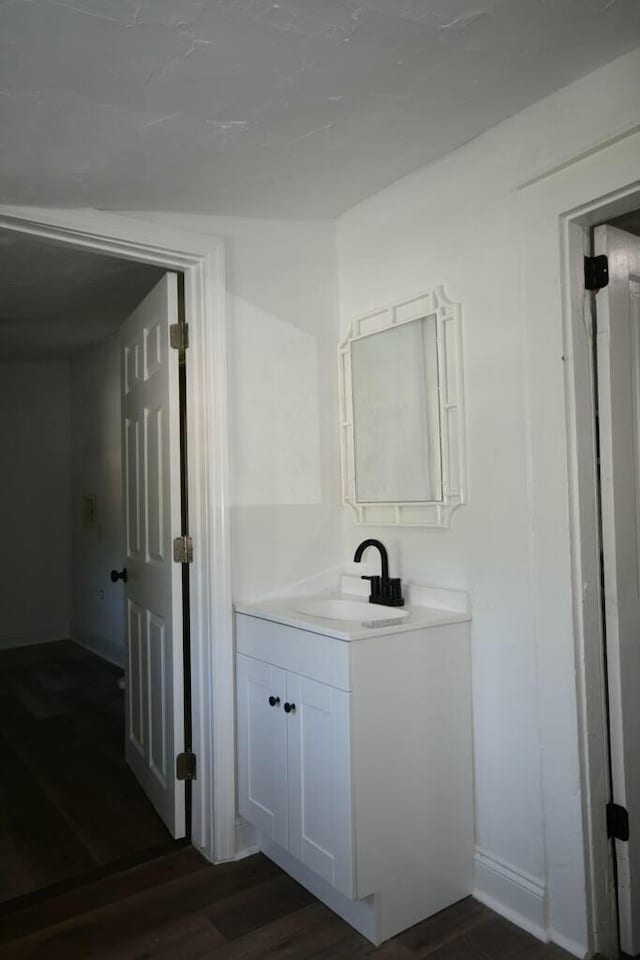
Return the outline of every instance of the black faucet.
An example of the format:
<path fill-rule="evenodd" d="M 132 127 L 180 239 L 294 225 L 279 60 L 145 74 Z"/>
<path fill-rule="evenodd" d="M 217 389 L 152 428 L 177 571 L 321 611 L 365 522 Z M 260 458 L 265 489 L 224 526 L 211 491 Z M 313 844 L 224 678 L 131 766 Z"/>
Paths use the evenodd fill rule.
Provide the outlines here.
<path fill-rule="evenodd" d="M 360 543 L 354 554 L 354 562 L 360 562 L 364 551 L 370 547 L 376 547 L 380 553 L 381 561 L 381 576 L 363 576 L 362 579 L 370 580 L 371 588 L 369 602 L 377 604 L 392 606 L 402 606 L 405 602 L 401 592 L 401 578 L 388 578 L 388 555 L 385 547 L 378 539 L 367 539 Z"/>

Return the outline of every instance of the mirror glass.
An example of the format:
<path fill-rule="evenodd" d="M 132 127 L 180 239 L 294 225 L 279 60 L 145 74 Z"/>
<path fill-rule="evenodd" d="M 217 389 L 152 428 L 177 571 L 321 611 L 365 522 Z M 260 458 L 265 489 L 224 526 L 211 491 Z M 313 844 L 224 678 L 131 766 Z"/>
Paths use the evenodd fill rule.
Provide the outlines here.
<path fill-rule="evenodd" d="M 361 524 L 448 527 L 456 510 L 466 502 L 466 457 L 461 305 L 447 297 L 441 286 L 388 305 L 351 320 L 338 350 L 340 381 L 340 422 L 343 500 Z"/>
<path fill-rule="evenodd" d="M 351 339 L 351 380 L 353 423 L 355 498 L 358 503 L 423 503 L 442 500 L 442 468 L 436 315 L 432 314 Z"/>

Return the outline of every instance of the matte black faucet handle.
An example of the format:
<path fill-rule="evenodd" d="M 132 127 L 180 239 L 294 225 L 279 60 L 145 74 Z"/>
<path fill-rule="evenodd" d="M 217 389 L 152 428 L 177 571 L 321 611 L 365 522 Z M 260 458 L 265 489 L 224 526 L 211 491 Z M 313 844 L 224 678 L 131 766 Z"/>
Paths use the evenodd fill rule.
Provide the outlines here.
<path fill-rule="evenodd" d="M 404 605 L 404 598 L 402 597 L 401 586 L 401 578 L 391 578 L 387 581 L 386 588 L 386 598 L 389 605 L 398 606 Z"/>
<path fill-rule="evenodd" d="M 374 596 L 379 594 L 381 589 L 381 577 L 378 575 L 362 575 L 361 579 L 369 581 L 371 586 L 371 595 Z"/>
<path fill-rule="evenodd" d="M 382 588 L 381 577 L 378 575 L 363 575 L 361 579 L 370 581 L 370 591 L 369 602 L 373 602 L 380 597 Z"/>

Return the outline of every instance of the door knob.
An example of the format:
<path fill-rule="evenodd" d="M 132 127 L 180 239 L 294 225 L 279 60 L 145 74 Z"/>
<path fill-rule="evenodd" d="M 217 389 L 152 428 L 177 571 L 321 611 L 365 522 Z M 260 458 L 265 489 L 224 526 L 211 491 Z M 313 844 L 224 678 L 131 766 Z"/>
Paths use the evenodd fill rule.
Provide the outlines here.
<path fill-rule="evenodd" d="M 275 706 L 279 704 L 280 703 L 280 699 L 279 697 L 269 696 L 268 701 L 271 706 Z"/>
<path fill-rule="evenodd" d="M 111 571 L 110 576 L 111 581 L 114 583 L 121 579 L 125 583 L 127 583 L 128 577 L 126 568 L 124 568 L 120 571 L 114 570 Z"/>
<path fill-rule="evenodd" d="M 291 713 L 295 713 L 295 709 L 296 709 L 295 703 L 293 703 L 285 702 L 284 706 L 284 710 L 287 714 Z"/>

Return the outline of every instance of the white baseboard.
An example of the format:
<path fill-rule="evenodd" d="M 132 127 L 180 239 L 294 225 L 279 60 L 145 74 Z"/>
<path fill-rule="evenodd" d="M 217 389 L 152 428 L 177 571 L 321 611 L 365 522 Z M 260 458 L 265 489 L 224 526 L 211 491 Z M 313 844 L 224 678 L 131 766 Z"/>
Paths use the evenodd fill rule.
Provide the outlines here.
<path fill-rule="evenodd" d="M 588 951 L 584 945 L 579 944 L 563 935 L 558 933 L 552 929 L 550 938 L 552 942 L 570 954 L 583 960 L 588 955 Z"/>
<path fill-rule="evenodd" d="M 546 919 L 546 891 L 544 883 L 476 847 L 474 856 L 475 878 L 474 897 L 499 914 L 544 942 L 548 942 L 551 938 Z"/>
<path fill-rule="evenodd" d="M 71 637 L 73 642 L 120 669 L 124 669 L 124 651 L 118 645 L 110 643 L 102 638 L 80 638 L 76 636 Z"/>
<path fill-rule="evenodd" d="M 554 943 L 572 955 L 582 960 L 587 954 L 586 947 L 570 940 L 548 927 L 547 920 L 545 883 L 517 869 L 496 857 L 476 848 L 474 855 L 475 876 L 474 897 L 489 908 L 542 941 Z M 236 860 L 258 852 L 257 840 L 254 828 L 242 818 L 238 817 L 236 821 Z M 274 845 L 273 849 L 266 848 L 264 852 L 318 896 L 318 891 L 308 885 L 308 877 L 298 877 L 293 871 L 294 861 L 289 862 L 288 855 Z M 341 915 L 340 910 L 330 904 Z M 281 861 L 287 855 L 287 862 Z"/>

